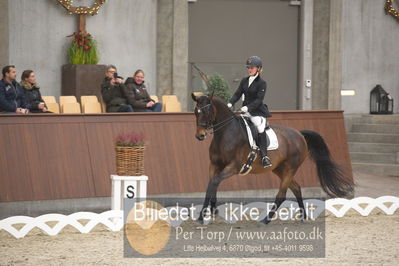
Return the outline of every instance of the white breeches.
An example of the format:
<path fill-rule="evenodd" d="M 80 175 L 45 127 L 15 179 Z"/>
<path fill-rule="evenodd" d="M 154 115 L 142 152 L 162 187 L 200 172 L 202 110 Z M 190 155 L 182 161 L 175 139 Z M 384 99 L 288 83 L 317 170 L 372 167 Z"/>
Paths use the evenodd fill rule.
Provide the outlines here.
<path fill-rule="evenodd" d="M 258 133 L 263 133 L 265 131 L 266 123 L 266 118 L 265 118 L 261 116 L 253 116 L 250 118 L 253 124 L 257 127 L 258 131 Z"/>

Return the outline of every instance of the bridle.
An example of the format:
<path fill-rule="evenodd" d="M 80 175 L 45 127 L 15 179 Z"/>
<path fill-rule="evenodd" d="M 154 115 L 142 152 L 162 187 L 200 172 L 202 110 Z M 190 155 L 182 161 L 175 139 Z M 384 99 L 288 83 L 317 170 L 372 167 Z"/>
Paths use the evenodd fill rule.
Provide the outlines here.
<path fill-rule="evenodd" d="M 199 114 L 203 109 L 208 108 L 209 116 L 209 117 L 208 121 L 204 122 L 198 122 L 197 125 L 198 126 L 204 127 L 207 130 L 211 127 L 213 123 L 212 122 L 212 102 L 210 102 L 210 103 L 204 106 L 199 108 L 197 106 L 196 108 L 198 111 Z"/>
<path fill-rule="evenodd" d="M 207 121 L 205 122 L 197 122 L 197 126 L 204 127 L 207 133 L 212 134 L 213 134 L 224 127 L 225 126 L 234 119 L 237 117 L 234 115 L 233 115 L 226 119 L 220 122 L 215 124 L 216 121 L 212 119 L 213 115 L 212 101 L 210 101 L 210 103 L 202 107 L 196 107 L 198 111 L 199 114 L 203 109 L 208 108 L 207 110 L 209 113 L 209 117 Z"/>

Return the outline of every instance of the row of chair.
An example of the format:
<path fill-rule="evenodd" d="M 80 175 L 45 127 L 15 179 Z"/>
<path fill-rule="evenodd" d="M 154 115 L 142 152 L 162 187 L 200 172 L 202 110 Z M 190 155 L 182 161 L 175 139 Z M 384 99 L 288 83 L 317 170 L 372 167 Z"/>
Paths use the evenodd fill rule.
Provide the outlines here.
<path fill-rule="evenodd" d="M 106 113 L 106 106 L 104 102 L 98 100 L 97 96 L 93 95 L 88 95 L 80 97 L 80 105 L 75 96 L 60 96 L 58 104 L 54 96 L 42 96 L 47 106 L 49 111 L 55 113 L 63 113 L 67 114 L 80 113 L 92 114 L 97 113 Z M 181 104 L 178 99 L 176 95 L 163 95 L 162 98 L 163 108 L 163 112 L 181 112 L 182 110 Z M 158 98 L 155 94 L 149 97 L 151 97 L 154 101 L 159 102 Z"/>
<path fill-rule="evenodd" d="M 79 104 L 75 96 L 60 96 L 58 105 L 54 96 L 44 96 L 42 97 L 46 104 L 49 110 L 54 113 L 102 113 L 102 108 L 101 104 L 98 100 L 97 96 L 93 95 L 88 96 L 81 96 L 81 103 Z"/>

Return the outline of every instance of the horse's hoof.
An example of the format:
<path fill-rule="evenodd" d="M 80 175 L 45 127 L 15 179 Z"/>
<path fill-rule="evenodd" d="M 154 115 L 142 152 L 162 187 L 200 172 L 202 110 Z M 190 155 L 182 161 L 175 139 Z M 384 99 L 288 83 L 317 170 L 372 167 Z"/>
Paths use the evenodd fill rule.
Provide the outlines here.
<path fill-rule="evenodd" d="M 204 225 L 204 218 L 202 217 L 200 217 L 196 220 L 202 225 Z"/>
<path fill-rule="evenodd" d="M 218 209 L 214 209 L 213 211 L 213 215 L 216 215 L 214 216 L 218 215 L 219 211 Z"/>
<path fill-rule="evenodd" d="M 266 218 L 262 220 L 262 223 L 266 225 L 270 223 L 271 220 L 267 218 Z"/>

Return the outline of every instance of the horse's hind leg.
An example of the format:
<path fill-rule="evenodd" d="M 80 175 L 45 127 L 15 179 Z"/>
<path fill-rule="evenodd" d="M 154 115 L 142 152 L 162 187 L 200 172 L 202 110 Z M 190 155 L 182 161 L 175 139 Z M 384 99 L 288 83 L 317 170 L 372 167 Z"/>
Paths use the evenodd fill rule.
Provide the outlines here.
<path fill-rule="evenodd" d="M 292 180 L 290 185 L 289 187 L 295 196 L 298 202 L 299 207 L 302 215 L 302 220 L 305 220 L 307 216 L 304 205 L 302 196 L 301 189 L 300 185 L 294 180 Z"/>
<path fill-rule="evenodd" d="M 293 168 L 292 163 L 285 162 L 285 163 L 280 164 L 278 168 L 277 168 L 273 171 L 281 180 L 281 181 L 278 193 L 276 197 L 272 208 L 268 214 L 262 222 L 266 224 L 268 224 L 272 219 L 274 215 L 280 206 L 286 199 L 286 193 L 288 189 L 291 185 L 293 181 L 293 179 L 298 169 L 298 167 L 294 167 Z"/>
<path fill-rule="evenodd" d="M 292 180 L 292 178 L 290 177 L 285 176 L 280 184 L 279 190 L 274 202 L 272 209 L 270 210 L 268 214 L 262 222 L 266 224 L 268 224 L 272 219 L 275 213 L 283 202 L 285 201 L 286 197 L 286 193 Z"/>

